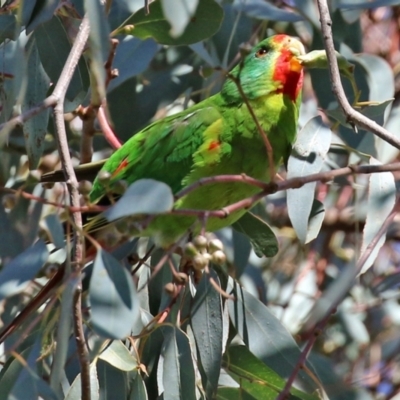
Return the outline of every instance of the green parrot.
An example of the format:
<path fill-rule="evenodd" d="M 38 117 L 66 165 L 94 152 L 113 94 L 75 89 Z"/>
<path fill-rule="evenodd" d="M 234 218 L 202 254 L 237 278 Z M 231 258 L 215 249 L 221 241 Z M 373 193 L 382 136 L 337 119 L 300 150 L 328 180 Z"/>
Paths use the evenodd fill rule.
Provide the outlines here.
<path fill-rule="evenodd" d="M 166 183 L 175 194 L 202 178 L 220 175 L 244 174 L 267 183 L 271 177 L 266 146 L 248 106 L 252 109 L 259 124 L 267 135 L 273 151 L 274 170 L 283 162 L 287 161 L 296 135 L 303 80 L 303 68 L 297 57 L 305 54 L 303 44 L 298 40 L 282 33 L 263 40 L 230 72 L 220 92 L 179 113 L 154 122 L 136 134 L 106 160 L 100 171 L 108 171 L 110 178 L 105 186 L 103 179 L 95 178 L 89 197 L 94 204 L 114 190 L 118 181 L 125 180 L 129 185 L 140 179 L 149 178 Z M 218 182 L 199 187 L 175 202 L 174 209 L 219 210 L 256 193 L 262 189 L 241 182 L 223 183 Z M 158 246 L 167 248 L 181 238 L 190 230 L 194 235 L 200 231 L 202 224 L 196 216 L 160 215 L 154 218 L 146 228 L 137 231 L 137 236 L 152 236 Z M 244 209 L 230 214 L 225 218 L 207 218 L 206 231 L 214 231 L 234 223 L 245 213 Z M 104 219 L 96 217 L 88 225 L 89 232 L 97 229 L 104 230 Z M 89 167 L 81 166 L 82 170 Z"/>

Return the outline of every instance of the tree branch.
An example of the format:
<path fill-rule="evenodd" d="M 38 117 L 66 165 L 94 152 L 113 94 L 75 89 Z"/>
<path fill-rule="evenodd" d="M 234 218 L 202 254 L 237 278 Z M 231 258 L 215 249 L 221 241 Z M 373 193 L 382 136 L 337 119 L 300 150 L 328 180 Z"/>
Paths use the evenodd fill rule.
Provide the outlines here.
<path fill-rule="evenodd" d="M 332 90 L 349 123 L 355 126 L 356 125 L 371 132 L 382 139 L 389 143 L 396 148 L 400 150 L 400 140 L 387 130 L 372 120 L 353 109 L 348 101 L 341 82 L 339 70 L 336 57 L 332 33 L 332 21 L 330 17 L 329 10 L 326 0 L 317 0 L 320 16 L 321 29 L 323 34 L 323 38 L 328 61 Z"/>
<path fill-rule="evenodd" d="M 65 95 L 74 73 L 75 69 L 82 54 L 89 36 L 90 28 L 87 14 L 83 19 L 74 43 L 71 50 L 52 95 L 56 100 L 54 111 L 54 117 L 56 129 L 56 139 L 59 151 L 62 168 L 63 169 L 72 207 L 79 207 L 80 200 L 77 180 L 70 155 L 64 120 L 64 103 Z M 81 310 L 81 269 L 83 256 L 82 216 L 80 211 L 73 211 L 72 216 L 74 224 L 74 236 L 72 252 L 72 270 L 78 277 L 78 282 L 74 296 L 73 307 L 75 337 L 78 351 L 78 356 L 81 368 L 81 398 L 85 400 L 90 400 L 91 395 L 90 386 L 90 370 L 88 350 L 87 351 L 83 330 Z"/>

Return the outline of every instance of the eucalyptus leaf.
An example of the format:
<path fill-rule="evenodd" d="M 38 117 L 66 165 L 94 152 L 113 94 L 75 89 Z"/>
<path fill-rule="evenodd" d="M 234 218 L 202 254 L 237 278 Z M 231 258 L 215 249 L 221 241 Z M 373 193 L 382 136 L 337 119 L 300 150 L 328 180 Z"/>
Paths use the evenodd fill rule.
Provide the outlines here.
<path fill-rule="evenodd" d="M 113 339 L 122 339 L 129 335 L 133 325 L 137 322 L 140 317 L 137 295 L 132 278 L 128 271 L 111 255 L 102 249 L 99 249 L 94 262 L 93 272 L 90 280 L 89 293 L 89 298 L 91 306 L 91 321 L 94 331 L 101 336 Z"/>
<path fill-rule="evenodd" d="M 94 81 L 91 86 L 92 92 L 92 101 L 94 100 L 100 105 L 101 100 L 105 97 L 106 91 L 105 87 L 106 75 L 104 65 L 108 57 L 110 49 L 110 42 L 109 38 L 110 32 L 108 21 L 106 17 L 103 3 L 97 0 L 85 0 L 85 10 L 89 18 L 90 26 L 90 33 L 89 38 L 91 59 L 90 70 Z"/>
<path fill-rule="evenodd" d="M 94 361 L 90 366 L 90 400 L 97 400 L 100 398 L 98 378 L 96 364 Z M 66 392 L 65 400 L 76 400 L 82 398 L 82 392 L 81 385 L 82 387 L 81 378 L 81 373 L 79 373 L 74 380 L 67 393 Z"/>
<path fill-rule="evenodd" d="M 162 349 L 163 363 L 163 368 L 162 375 L 164 391 L 163 396 L 163 400 L 196 400 L 195 387 L 196 387 L 194 371 L 189 341 L 186 335 L 180 329 L 173 327 L 162 327 L 164 337 L 164 341 Z"/>
<path fill-rule="evenodd" d="M 178 0 L 173 6 L 169 0 L 160 0 L 164 16 L 171 26 L 170 34 L 172 38 L 176 38 L 181 36 L 190 22 L 191 22 L 195 15 L 196 10 L 199 4 L 200 0 Z"/>
<path fill-rule="evenodd" d="M 227 292 L 233 296 L 235 300 L 227 300 L 228 309 L 231 321 L 237 332 L 251 352 L 264 363 L 283 378 L 288 378 L 300 356 L 300 350 L 298 346 L 291 335 L 281 323 L 263 303 L 250 294 L 231 278 L 230 277 Z M 311 392 L 316 389 L 316 385 L 307 374 L 300 372 L 298 378 L 304 387 L 307 388 L 307 392 Z M 309 364 L 307 368 L 313 368 Z"/>
<path fill-rule="evenodd" d="M 27 86 L 25 95 L 22 104 L 22 111 L 27 111 L 44 100 L 50 85 L 50 80 L 42 66 L 35 39 L 31 37 L 27 45 L 28 58 L 27 62 L 29 66 L 27 69 Z M 45 145 L 45 136 L 47 132 L 48 121 L 50 113 L 48 108 L 37 115 L 29 119 L 24 123 L 23 128 L 26 148 L 29 160 L 29 166 L 31 170 L 36 168 L 42 155 Z"/>
<path fill-rule="evenodd" d="M 48 75 L 53 83 L 57 82 L 60 76 L 72 47 L 67 33 L 59 17 L 55 16 L 53 18 L 39 26 L 35 31 L 34 34 L 42 65 Z M 72 102 L 82 91 L 86 94 L 89 84 L 89 76 L 87 66 L 85 61 L 81 56 L 78 65 L 70 82 L 66 94 L 66 98 Z"/>
<path fill-rule="evenodd" d="M 59 0 L 37 0 L 32 11 L 30 15 L 29 21 L 27 22 L 25 28 L 28 35 L 35 30 L 39 25 L 51 19 L 55 11 L 59 4 Z M 28 0 L 24 0 L 24 3 L 28 3 Z M 25 10 L 28 12 L 28 8 Z"/>
<path fill-rule="evenodd" d="M 113 34 L 123 33 L 130 34 L 142 39 L 146 39 L 151 37 L 161 44 L 176 45 L 187 45 L 199 42 L 213 35 L 219 29 L 223 16 L 223 12 L 220 6 L 213 0 L 200 0 L 195 13 L 191 18 L 191 22 L 186 27 L 182 34 L 177 37 L 171 36 L 171 26 L 164 14 L 161 0 L 155 0 L 149 4 L 149 14 L 146 14 L 145 7 L 135 13 L 122 24 Z"/>
<path fill-rule="evenodd" d="M 254 250 L 258 257 L 266 256 L 267 257 L 272 257 L 276 255 L 278 251 L 278 242 L 275 235 L 272 230 L 268 225 L 268 224 L 258 217 L 250 212 L 248 212 L 232 225 L 233 228 L 239 232 L 247 236 L 253 246 Z"/>
<path fill-rule="evenodd" d="M 42 240 L 38 240 L 35 244 L 16 257 L 3 268 L 0 273 L 0 300 L 14 295 L 23 291 L 28 286 L 30 282 L 37 274 L 47 260 L 49 254 L 46 245 Z"/>
<path fill-rule="evenodd" d="M 275 399 L 283 389 L 285 387 L 286 381 L 251 353 L 247 347 L 242 345 L 230 345 L 224 357 L 224 362 L 227 370 L 230 374 L 240 385 L 241 389 L 245 391 L 257 399 Z M 317 394 L 311 395 L 294 388 L 293 387 L 290 391 L 294 398 L 305 400 L 317 400 L 320 398 Z"/>
<path fill-rule="evenodd" d="M 0 27 L 1 25 L 0 34 L 0 43 L 7 39 L 15 40 L 16 39 L 16 35 L 17 23 L 16 16 L 12 14 L 3 14 L 1 15 L 0 16 Z"/>
<path fill-rule="evenodd" d="M 288 162 L 288 179 L 306 176 L 320 172 L 331 142 L 331 132 L 329 128 L 323 124 L 322 118 L 318 116 L 310 120 L 304 127 L 299 134 Z M 314 235 L 308 236 L 308 222 L 309 220 L 314 198 L 316 182 L 312 182 L 296 189 L 289 189 L 287 192 L 287 201 L 289 217 L 301 243 L 307 243 L 307 239 Z"/>
<path fill-rule="evenodd" d="M 241 1 L 235 1 L 235 8 L 239 11 L 243 12 L 250 16 L 254 18 L 271 21 L 282 21 L 293 22 L 302 21 L 303 17 L 296 13 L 284 10 L 262 0 L 249 0 L 245 2 Z"/>
<path fill-rule="evenodd" d="M 211 270 L 209 274 L 203 274 L 202 278 L 198 286 L 191 310 L 191 324 L 197 347 L 202 368 L 205 377 L 203 386 L 208 398 L 213 398 L 217 388 L 222 359 L 223 339 L 222 304 L 220 293 L 216 290 L 210 282 L 212 278 L 216 284 L 219 284 L 219 279 L 215 271 Z"/>
<path fill-rule="evenodd" d="M 151 179 L 142 179 L 135 182 L 131 185 L 129 187 L 120 199 L 103 214 L 108 221 L 113 221 L 128 216 L 146 214 L 160 214 L 171 210 L 173 206 L 174 200 L 172 192 L 169 186 L 162 182 Z"/>
<path fill-rule="evenodd" d="M 396 189 L 395 180 L 392 172 L 383 172 L 383 173 L 370 174 L 369 185 L 367 215 L 363 233 L 363 240 L 360 255 L 364 253 L 375 237 L 380 229 L 383 223 L 392 211 L 396 200 Z M 380 238 L 362 268 L 360 274 L 365 273 L 371 266 L 377 257 L 379 250 L 385 242 L 386 234 L 385 232 Z M 380 162 L 371 157 L 370 162 L 371 165 L 380 165 Z"/>
<path fill-rule="evenodd" d="M 114 340 L 100 353 L 99 358 L 113 366 L 118 369 L 122 371 L 131 371 L 135 370 L 138 366 L 138 362 L 132 355 L 124 344 L 119 340 Z"/>

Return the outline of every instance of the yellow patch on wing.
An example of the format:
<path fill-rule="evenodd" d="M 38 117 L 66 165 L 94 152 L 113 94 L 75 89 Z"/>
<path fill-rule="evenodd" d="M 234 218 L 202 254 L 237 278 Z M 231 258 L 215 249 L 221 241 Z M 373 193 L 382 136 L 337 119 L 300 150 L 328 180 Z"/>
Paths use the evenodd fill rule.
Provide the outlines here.
<path fill-rule="evenodd" d="M 222 132 L 223 120 L 220 118 L 213 123 L 204 131 L 203 136 L 204 142 L 199 148 L 194 155 L 194 161 L 199 167 L 211 164 L 218 162 L 220 158 L 221 146 L 221 140 L 220 136 Z"/>

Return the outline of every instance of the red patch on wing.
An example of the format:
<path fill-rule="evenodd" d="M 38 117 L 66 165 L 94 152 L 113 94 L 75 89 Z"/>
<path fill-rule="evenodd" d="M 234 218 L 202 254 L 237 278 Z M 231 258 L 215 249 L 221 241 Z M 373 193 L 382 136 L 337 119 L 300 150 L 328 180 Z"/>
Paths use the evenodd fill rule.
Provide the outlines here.
<path fill-rule="evenodd" d="M 282 93 L 288 95 L 292 101 L 296 101 L 298 95 L 301 89 L 303 82 L 303 70 L 300 64 L 289 50 L 283 49 L 281 52 L 281 54 L 277 60 L 273 77 L 274 80 L 281 82 L 282 86 L 277 90 L 277 93 Z M 286 35 L 278 35 L 284 37 Z"/>
<path fill-rule="evenodd" d="M 125 159 L 123 159 L 119 166 L 116 169 L 112 174 L 111 177 L 114 178 L 120 172 L 124 170 L 129 164 L 129 163 L 126 157 Z"/>
<path fill-rule="evenodd" d="M 208 150 L 210 151 L 220 147 L 220 142 L 215 140 L 213 141 L 209 144 Z"/>

